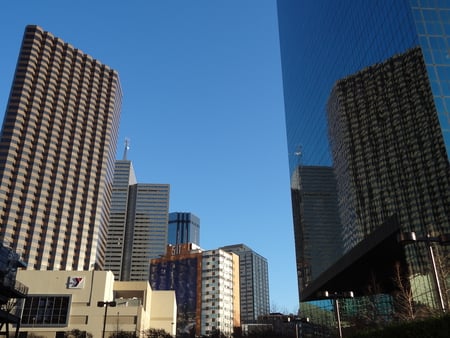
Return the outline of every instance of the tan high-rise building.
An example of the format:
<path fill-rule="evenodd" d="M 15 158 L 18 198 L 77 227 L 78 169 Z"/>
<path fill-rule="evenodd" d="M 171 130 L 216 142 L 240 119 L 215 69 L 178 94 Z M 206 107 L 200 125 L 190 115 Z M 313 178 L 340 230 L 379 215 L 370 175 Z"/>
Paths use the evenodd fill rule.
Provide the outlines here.
<path fill-rule="evenodd" d="M 37 26 L 27 26 L 24 36 L 0 138 L 0 241 L 19 253 L 31 270 L 86 270 L 96 267 L 103 267 L 106 242 L 108 218 L 122 95 L 117 72 Z"/>

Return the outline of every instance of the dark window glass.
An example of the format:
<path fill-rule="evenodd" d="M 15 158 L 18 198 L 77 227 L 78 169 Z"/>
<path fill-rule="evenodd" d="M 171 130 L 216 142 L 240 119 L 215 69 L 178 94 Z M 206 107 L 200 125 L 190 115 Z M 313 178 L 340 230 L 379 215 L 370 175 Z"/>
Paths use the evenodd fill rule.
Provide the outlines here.
<path fill-rule="evenodd" d="M 22 319 L 22 326 L 57 326 L 66 325 L 69 313 L 70 296 L 30 296 L 25 300 L 25 304 Z"/>

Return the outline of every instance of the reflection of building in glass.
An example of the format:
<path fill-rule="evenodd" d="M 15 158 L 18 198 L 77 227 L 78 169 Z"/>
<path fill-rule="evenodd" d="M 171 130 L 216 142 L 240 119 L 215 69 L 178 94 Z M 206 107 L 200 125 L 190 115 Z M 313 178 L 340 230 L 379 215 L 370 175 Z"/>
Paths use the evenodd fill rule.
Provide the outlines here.
<path fill-rule="evenodd" d="M 293 211 L 297 269 L 299 285 L 299 292 L 328 268 L 341 256 L 343 251 L 339 213 L 338 208 L 335 176 L 332 167 L 316 166 L 298 166 L 291 179 L 292 183 L 291 196 L 294 205 L 298 206 Z"/>
<path fill-rule="evenodd" d="M 234 328 L 240 326 L 239 313 L 239 270 L 238 256 L 219 249 L 215 250 L 204 251 L 194 244 L 190 243 L 173 246 L 168 245 L 166 255 L 160 258 L 151 260 L 150 275 L 150 283 L 153 290 L 175 290 L 178 308 L 177 317 L 177 330 L 178 334 L 208 335 L 218 330 L 227 335 L 232 334 Z"/>
<path fill-rule="evenodd" d="M 168 236 L 168 244 L 173 245 L 181 244 L 186 243 L 192 243 L 200 246 L 200 219 L 192 213 L 184 212 L 173 212 L 169 213 Z"/>
<path fill-rule="evenodd" d="M 76 48 L 36 26 L 27 26 L 23 40 L 0 138 L 0 219 L 1 224 L 0 242 L 7 243 L 20 254 L 30 270 L 88 270 L 96 267 L 103 268 L 104 261 L 111 190 L 110 184 L 112 177 L 118 131 L 121 101 L 121 90 L 117 72 Z"/>
<path fill-rule="evenodd" d="M 448 232 L 450 224 L 450 169 L 421 50 L 416 48 L 370 67 L 337 82 L 330 96 L 328 107 L 330 138 L 337 181 L 343 229 L 343 234 L 352 234 L 343 238 L 346 251 L 350 250 L 394 217 L 401 232 L 414 231 L 419 234 L 439 234 Z M 430 273 L 431 262 L 427 261 L 427 252 L 408 248 L 407 255 L 410 271 L 413 275 Z M 426 285 L 412 285 L 417 297 L 425 304 L 433 305 L 433 296 L 430 292 L 418 294 L 420 289 L 429 288 L 430 283 L 426 279 Z"/>
<path fill-rule="evenodd" d="M 269 295 L 269 285 L 268 264 L 266 259 L 244 244 L 238 244 L 221 247 L 222 250 L 233 253 L 239 256 L 240 284 L 240 305 L 241 323 L 255 323 L 259 316 L 268 314 L 270 312 Z"/>
<path fill-rule="evenodd" d="M 390 1 L 334 1 L 304 2 L 279 0 L 278 11 L 288 147 L 296 244 L 298 266 L 308 265 L 307 251 L 300 247 L 309 248 L 316 254 L 325 249 L 320 245 L 313 246 L 307 232 L 302 233 L 306 226 L 305 205 L 312 204 L 317 196 L 301 195 L 300 189 L 307 180 L 301 178 L 303 166 L 335 166 L 342 237 L 345 249 L 332 266 L 316 276 L 311 264 L 311 280 L 306 284 L 299 278 L 300 297 L 303 301 L 315 299 L 317 291 L 354 291 L 357 296 L 367 294 L 376 289 L 389 293 L 396 289 L 392 277 L 398 262 L 400 275 L 406 277 L 408 266 L 416 276 L 400 281 L 414 292 L 416 309 L 428 309 L 435 300 L 429 260 L 422 242 L 403 248 L 396 242 L 399 231 L 415 230 L 422 239 L 431 231 L 433 236 L 450 232 L 449 204 L 450 94 L 450 64 L 448 39 L 450 7 L 448 2 Z M 383 314 L 392 301 L 389 297 L 380 297 L 383 301 Z M 328 127 L 335 160 L 333 165 L 328 142 Z M 445 256 L 444 246 L 435 246 L 436 251 L 441 257 Z M 301 161 L 295 156 L 302 148 Z M 330 113 L 327 121 L 327 107 Z"/>
<path fill-rule="evenodd" d="M 170 186 L 166 184 L 147 184 L 137 183 L 132 163 L 128 160 L 117 160 L 114 173 L 108 237 L 105 266 L 114 273 L 116 280 L 148 280 L 150 259 L 158 257 L 164 253 L 167 239 L 167 227 L 169 203 L 169 194 Z"/>

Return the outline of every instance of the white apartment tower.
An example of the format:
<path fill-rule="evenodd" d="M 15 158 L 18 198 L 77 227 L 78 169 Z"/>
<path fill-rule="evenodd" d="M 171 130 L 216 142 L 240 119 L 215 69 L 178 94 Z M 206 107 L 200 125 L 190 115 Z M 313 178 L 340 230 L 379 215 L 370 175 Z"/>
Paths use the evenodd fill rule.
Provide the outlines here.
<path fill-rule="evenodd" d="M 234 327 L 239 326 L 240 320 L 240 314 L 239 309 L 240 305 L 239 294 L 239 257 L 232 253 L 217 249 L 202 252 L 202 289 L 201 332 L 202 335 L 209 335 L 218 331 L 227 336 L 232 334 Z"/>

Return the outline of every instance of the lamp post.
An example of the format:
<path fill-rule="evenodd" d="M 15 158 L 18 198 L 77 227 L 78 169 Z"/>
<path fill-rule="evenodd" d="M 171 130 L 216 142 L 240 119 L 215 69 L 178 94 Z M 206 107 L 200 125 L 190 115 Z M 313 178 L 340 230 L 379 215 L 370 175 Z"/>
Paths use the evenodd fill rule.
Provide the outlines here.
<path fill-rule="evenodd" d="M 340 318 L 339 299 L 346 298 L 351 298 L 355 297 L 353 291 L 339 292 L 337 292 L 331 293 L 327 291 L 324 291 L 319 293 L 319 297 L 324 298 L 331 299 L 333 302 L 336 318 L 336 319 L 338 326 L 339 337 L 341 338 L 343 337 L 342 332 L 341 322 Z"/>
<path fill-rule="evenodd" d="M 103 307 L 105 308 L 103 324 L 102 337 L 103 338 L 105 337 L 106 322 L 108 306 L 113 307 L 117 306 L 115 301 L 98 301 L 97 304 L 98 307 Z"/>
<path fill-rule="evenodd" d="M 431 262 L 435 285 L 436 290 L 438 297 L 439 305 L 443 313 L 447 312 L 446 311 L 442 290 L 436 264 L 432 243 L 438 243 L 442 245 L 450 244 L 450 238 L 449 234 L 432 237 L 429 233 L 424 237 L 417 237 L 415 232 L 404 232 L 399 234 L 397 239 L 400 244 L 404 245 L 408 245 L 413 243 L 420 242 L 426 243 L 429 257 Z"/>

